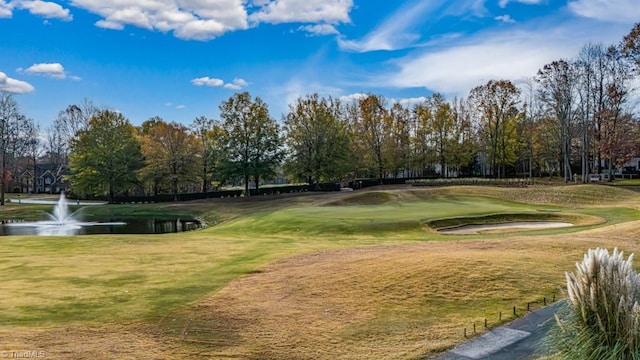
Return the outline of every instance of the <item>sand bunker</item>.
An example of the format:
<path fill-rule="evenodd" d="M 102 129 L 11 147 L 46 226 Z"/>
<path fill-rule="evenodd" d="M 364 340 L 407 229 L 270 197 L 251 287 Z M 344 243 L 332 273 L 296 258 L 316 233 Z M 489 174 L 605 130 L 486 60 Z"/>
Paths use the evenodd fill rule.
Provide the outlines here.
<path fill-rule="evenodd" d="M 560 228 L 573 226 L 573 223 L 563 222 L 539 221 L 537 222 L 513 222 L 496 224 L 474 225 L 465 225 L 452 228 L 443 229 L 437 231 L 443 234 L 470 235 L 479 234 L 484 232 L 501 231 L 533 230 L 538 229 Z"/>

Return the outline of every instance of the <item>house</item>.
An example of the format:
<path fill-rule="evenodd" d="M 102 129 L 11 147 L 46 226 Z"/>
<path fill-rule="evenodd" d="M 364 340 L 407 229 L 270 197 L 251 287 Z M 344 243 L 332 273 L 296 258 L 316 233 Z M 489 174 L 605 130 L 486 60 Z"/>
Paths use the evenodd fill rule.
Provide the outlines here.
<path fill-rule="evenodd" d="M 69 174 L 69 170 L 64 166 L 57 164 L 47 163 L 37 164 L 34 175 L 34 169 L 28 169 L 21 172 L 16 179 L 18 183 L 13 186 L 14 192 L 29 193 L 59 193 L 68 190 L 69 185 L 64 177 Z"/>

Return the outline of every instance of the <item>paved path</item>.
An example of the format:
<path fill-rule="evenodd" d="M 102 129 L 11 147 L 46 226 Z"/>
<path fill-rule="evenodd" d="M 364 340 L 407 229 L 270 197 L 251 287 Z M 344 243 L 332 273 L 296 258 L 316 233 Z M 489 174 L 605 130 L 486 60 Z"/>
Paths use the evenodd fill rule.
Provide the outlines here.
<path fill-rule="evenodd" d="M 554 315 L 559 308 L 565 304 L 562 300 L 554 304 L 530 313 L 523 317 L 517 319 L 507 325 L 492 330 L 466 343 L 460 345 L 446 353 L 433 359 L 435 360 L 531 360 L 548 354 L 548 348 L 544 342 L 547 332 L 555 320 Z"/>

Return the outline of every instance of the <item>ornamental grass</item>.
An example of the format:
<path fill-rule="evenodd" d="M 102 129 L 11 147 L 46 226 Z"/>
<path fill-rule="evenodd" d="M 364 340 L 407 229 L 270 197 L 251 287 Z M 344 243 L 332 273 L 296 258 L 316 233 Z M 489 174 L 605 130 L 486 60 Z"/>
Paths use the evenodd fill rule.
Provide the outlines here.
<path fill-rule="evenodd" d="M 558 327 L 551 336 L 560 359 L 607 359 L 615 360 L 640 359 L 640 324 L 638 299 L 640 298 L 640 276 L 632 267 L 633 253 L 625 260 L 622 252 L 615 248 L 611 254 L 605 249 L 589 249 L 581 263 L 576 263 L 576 273 L 566 272 L 568 302 L 568 306 L 556 316 Z"/>

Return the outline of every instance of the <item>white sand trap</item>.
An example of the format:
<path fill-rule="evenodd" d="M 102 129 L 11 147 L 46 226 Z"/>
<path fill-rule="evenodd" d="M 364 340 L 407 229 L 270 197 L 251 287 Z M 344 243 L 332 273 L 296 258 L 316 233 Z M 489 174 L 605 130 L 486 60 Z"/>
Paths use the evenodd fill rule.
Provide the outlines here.
<path fill-rule="evenodd" d="M 457 227 L 439 230 L 437 231 L 444 234 L 471 235 L 478 234 L 484 232 L 498 230 L 527 230 L 544 229 L 570 227 L 574 225 L 572 223 L 547 221 L 539 221 L 537 222 L 513 222 L 496 224 L 476 225 L 465 225 Z"/>

